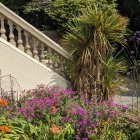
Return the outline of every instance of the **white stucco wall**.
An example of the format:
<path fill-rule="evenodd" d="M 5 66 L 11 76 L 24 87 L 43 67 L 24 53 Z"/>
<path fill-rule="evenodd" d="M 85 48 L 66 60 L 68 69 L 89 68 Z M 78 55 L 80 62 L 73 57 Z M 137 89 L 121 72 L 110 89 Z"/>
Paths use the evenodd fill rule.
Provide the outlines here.
<path fill-rule="evenodd" d="M 11 74 L 18 82 L 22 88 L 23 89 L 31 89 L 36 87 L 37 85 L 42 84 L 48 85 L 51 86 L 56 86 L 66 88 L 68 84 L 69 84 L 67 80 L 66 80 L 62 77 L 53 71 L 42 64 L 26 54 L 15 47 L 6 41 L 0 38 L 0 68 L 2 72 L 2 76 L 3 75 Z"/>

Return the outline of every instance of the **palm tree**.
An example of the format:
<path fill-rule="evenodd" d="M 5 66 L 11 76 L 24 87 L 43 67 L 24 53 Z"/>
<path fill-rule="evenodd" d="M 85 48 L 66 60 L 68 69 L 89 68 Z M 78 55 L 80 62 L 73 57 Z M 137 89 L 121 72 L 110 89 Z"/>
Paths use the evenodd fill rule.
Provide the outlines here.
<path fill-rule="evenodd" d="M 82 14 L 77 18 L 73 19 L 73 23 L 69 24 L 69 30 L 66 35 L 65 35 L 63 40 L 63 44 L 73 56 L 73 62 L 71 62 L 68 68 L 68 72 L 72 81 L 73 86 L 81 91 L 84 90 L 87 94 L 90 99 L 93 94 L 97 95 L 98 99 L 102 98 L 104 94 L 103 89 L 105 86 L 103 81 L 105 76 L 103 72 L 105 60 L 108 52 L 112 51 L 112 47 L 113 48 L 111 44 L 115 42 L 119 43 L 123 43 L 124 36 L 126 33 L 126 28 L 128 23 L 128 19 L 124 17 L 121 16 L 115 9 L 112 5 L 103 5 L 102 2 L 99 5 L 95 0 L 94 4 L 90 5 L 87 6 L 87 8 L 82 10 Z"/>

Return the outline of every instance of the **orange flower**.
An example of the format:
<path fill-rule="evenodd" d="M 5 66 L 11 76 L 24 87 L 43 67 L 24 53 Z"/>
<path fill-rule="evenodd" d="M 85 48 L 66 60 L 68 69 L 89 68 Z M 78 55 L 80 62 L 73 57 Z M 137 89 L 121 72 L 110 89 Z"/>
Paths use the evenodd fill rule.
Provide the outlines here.
<path fill-rule="evenodd" d="M 108 110 L 102 110 L 106 113 L 108 113 L 110 111 Z"/>
<path fill-rule="evenodd" d="M 50 128 L 50 131 L 55 134 L 59 134 L 60 133 L 60 129 L 58 127 L 54 126 Z"/>
<path fill-rule="evenodd" d="M 109 125 L 111 123 L 111 119 L 109 117 L 107 121 L 108 123 Z"/>
<path fill-rule="evenodd" d="M 0 105 L 3 106 L 7 106 L 7 101 L 3 99 L 0 99 Z"/>
<path fill-rule="evenodd" d="M 0 130 L 1 130 L 3 134 L 7 132 L 11 132 L 13 130 L 9 127 L 5 126 L 0 126 Z"/>
<path fill-rule="evenodd" d="M 51 113 L 54 114 L 58 111 L 58 108 L 56 108 L 53 106 L 51 110 Z"/>

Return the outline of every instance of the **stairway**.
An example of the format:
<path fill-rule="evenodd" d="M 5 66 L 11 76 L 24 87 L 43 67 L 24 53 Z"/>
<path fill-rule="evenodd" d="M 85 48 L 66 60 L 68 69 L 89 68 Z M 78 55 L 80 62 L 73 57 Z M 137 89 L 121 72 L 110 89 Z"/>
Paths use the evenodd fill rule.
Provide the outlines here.
<path fill-rule="evenodd" d="M 23 19 L 9 9 L 1 3 L 0 4 L 0 37 L 0 69 L 3 69 L 3 71 L 7 71 L 11 74 L 13 73 L 15 77 L 16 77 L 23 82 L 28 82 L 27 85 L 28 84 L 34 80 L 36 80 L 32 86 L 28 86 L 27 88 L 30 88 L 35 86 L 35 84 L 41 84 L 39 81 L 41 82 L 41 78 L 38 77 L 51 78 L 53 77 L 48 77 L 48 70 L 50 72 L 49 73 L 53 73 L 52 75 L 60 78 L 56 78 L 66 83 L 68 81 L 63 77 L 65 77 L 64 70 L 64 65 L 66 62 L 71 60 L 71 55 L 65 50 L 60 46 L 34 27 L 28 23 Z M 18 78 L 22 78 L 30 76 L 31 75 L 30 79 L 33 78 L 31 81 L 27 77 L 25 81 Z M 48 82 L 44 80 L 42 84 L 48 84 Z M 59 85 L 61 88 L 62 83 L 58 80 L 57 82 L 60 82 Z M 26 67 L 24 70 L 24 63 Z M 7 66 L 8 67 L 4 68 L 6 64 Z M 14 69 L 15 66 L 18 69 Z M 38 67 L 42 67 L 39 70 Z M 24 89 L 27 86 L 23 86 Z M 38 71 L 35 70 L 37 69 Z M 18 76 L 21 75 L 23 76 Z"/>

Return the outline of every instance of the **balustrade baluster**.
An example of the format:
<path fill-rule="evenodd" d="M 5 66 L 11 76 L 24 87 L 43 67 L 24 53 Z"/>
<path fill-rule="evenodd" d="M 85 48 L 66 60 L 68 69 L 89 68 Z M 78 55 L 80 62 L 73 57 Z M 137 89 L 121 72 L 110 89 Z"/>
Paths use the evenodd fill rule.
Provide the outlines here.
<path fill-rule="evenodd" d="M 48 50 L 46 51 L 44 51 L 44 55 L 46 55 L 45 63 L 48 68 L 49 66 L 49 55 Z"/>
<path fill-rule="evenodd" d="M 29 34 L 26 32 L 24 32 L 25 38 L 25 45 L 26 51 L 25 49 L 26 54 L 30 55 L 28 56 L 33 56 L 33 55 L 30 49 L 31 49 L 29 42 Z"/>
<path fill-rule="evenodd" d="M 17 44 L 18 42 L 18 48 L 22 51 L 24 52 L 24 49 L 22 37 L 22 30 L 19 26 L 17 27 L 18 33 L 18 39 Z"/>
<path fill-rule="evenodd" d="M 48 48 L 49 58 L 49 68 L 53 70 L 54 69 L 53 64 L 53 60 L 52 62 L 53 56 L 53 50 L 50 48 Z"/>
<path fill-rule="evenodd" d="M 44 52 L 45 54 L 44 49 L 44 44 L 41 44 L 41 54 L 40 59 L 41 57 L 41 63 L 45 65 L 46 65 L 45 57 Z"/>
<path fill-rule="evenodd" d="M 33 56 L 35 59 L 39 61 L 38 51 L 37 48 L 38 42 L 34 37 L 33 42 Z"/>
<path fill-rule="evenodd" d="M 59 72 L 59 64 L 58 63 L 59 59 L 59 55 L 55 52 L 54 53 L 55 60 L 54 65 L 54 69 L 58 74 Z"/>
<path fill-rule="evenodd" d="M 65 76 L 64 71 L 64 60 L 63 56 L 60 56 L 60 72 L 62 76 Z"/>
<path fill-rule="evenodd" d="M 8 21 L 10 32 L 9 36 L 10 40 L 10 43 L 15 46 L 16 46 L 16 43 L 14 39 L 15 39 L 14 33 L 13 32 L 13 28 L 14 24 L 10 21 Z"/>
<path fill-rule="evenodd" d="M 0 32 L 1 34 L 1 38 L 4 38 L 2 39 L 7 40 L 7 37 L 5 33 L 6 33 L 5 27 L 4 24 L 4 18 L 1 14 L 0 16 L 1 26 Z"/>

